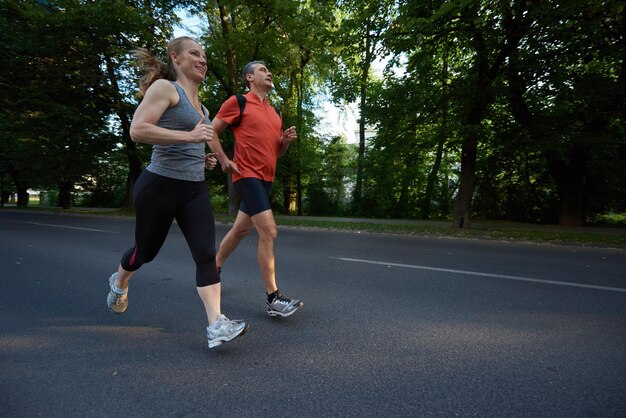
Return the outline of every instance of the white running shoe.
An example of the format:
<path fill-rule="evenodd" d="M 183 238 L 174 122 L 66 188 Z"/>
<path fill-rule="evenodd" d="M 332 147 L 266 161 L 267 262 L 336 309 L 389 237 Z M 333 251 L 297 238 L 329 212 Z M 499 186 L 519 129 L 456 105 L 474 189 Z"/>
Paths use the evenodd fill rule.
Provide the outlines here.
<path fill-rule="evenodd" d="M 111 275 L 109 279 L 110 291 L 107 297 L 107 305 L 111 311 L 117 314 L 121 314 L 125 312 L 128 306 L 128 289 L 122 292 L 114 286 L 118 275 L 117 271 Z"/>
<path fill-rule="evenodd" d="M 230 320 L 222 314 L 220 314 L 215 322 L 207 328 L 208 346 L 210 349 L 218 346 L 225 342 L 230 341 L 239 336 L 243 335 L 248 331 L 249 327 L 247 323 L 243 321 Z"/>

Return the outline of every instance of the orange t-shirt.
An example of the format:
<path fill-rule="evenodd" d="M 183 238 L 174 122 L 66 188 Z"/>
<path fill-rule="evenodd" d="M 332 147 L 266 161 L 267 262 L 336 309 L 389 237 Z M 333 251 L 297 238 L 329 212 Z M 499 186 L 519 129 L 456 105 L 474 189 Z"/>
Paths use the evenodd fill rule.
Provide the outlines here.
<path fill-rule="evenodd" d="M 223 104 L 215 117 L 230 125 L 235 137 L 234 161 L 239 169 L 240 173 L 232 173 L 233 182 L 245 178 L 258 178 L 265 181 L 273 182 L 275 174 L 277 160 L 281 144 L 282 128 L 282 120 L 273 107 L 269 104 L 267 98 L 263 103 L 255 93 L 250 92 L 245 95 L 247 101 L 239 124 L 231 126 L 239 121 L 240 111 L 239 105 L 235 95 L 228 98 Z"/>

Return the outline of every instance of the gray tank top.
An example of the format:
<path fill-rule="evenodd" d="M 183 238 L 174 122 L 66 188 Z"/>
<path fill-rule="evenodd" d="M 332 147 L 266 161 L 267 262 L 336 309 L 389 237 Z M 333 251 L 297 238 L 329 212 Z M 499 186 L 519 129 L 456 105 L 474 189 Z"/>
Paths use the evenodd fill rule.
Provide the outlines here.
<path fill-rule="evenodd" d="M 204 157 L 206 143 L 190 143 L 167 145 L 153 145 L 151 160 L 147 170 L 153 173 L 163 176 L 181 180 L 194 181 L 203 181 L 205 177 L 205 170 Z M 165 111 L 157 123 L 159 127 L 175 130 L 186 131 L 192 131 L 199 121 L 201 117 L 191 103 L 183 89 L 177 83 L 172 82 L 179 95 L 179 102 Z M 205 124 L 211 124 L 209 117 L 205 113 Z M 203 115 L 205 111 L 203 107 Z"/>

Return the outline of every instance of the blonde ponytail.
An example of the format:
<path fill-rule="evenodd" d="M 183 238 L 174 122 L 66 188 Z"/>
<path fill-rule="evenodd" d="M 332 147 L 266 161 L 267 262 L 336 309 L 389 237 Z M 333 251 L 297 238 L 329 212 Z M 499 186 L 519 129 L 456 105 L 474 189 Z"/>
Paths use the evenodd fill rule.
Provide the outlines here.
<path fill-rule="evenodd" d="M 172 67 L 170 70 L 170 65 L 163 62 L 157 58 L 149 51 L 143 48 L 138 48 L 131 51 L 131 52 L 137 61 L 139 69 L 143 74 L 139 82 L 140 96 L 141 98 L 150 86 L 157 80 L 163 78 L 175 81 L 175 73 Z"/>
<path fill-rule="evenodd" d="M 186 40 L 190 40 L 197 43 L 195 39 L 186 36 L 182 36 L 174 39 L 169 42 L 167 49 L 167 63 L 163 62 L 146 49 L 142 48 L 137 48 L 131 51 L 138 63 L 139 68 L 143 75 L 139 81 L 140 97 L 144 95 L 148 88 L 157 80 L 162 78 L 172 81 L 176 81 L 177 77 L 175 69 L 169 60 L 172 52 L 180 54 L 182 50 L 182 42 Z"/>

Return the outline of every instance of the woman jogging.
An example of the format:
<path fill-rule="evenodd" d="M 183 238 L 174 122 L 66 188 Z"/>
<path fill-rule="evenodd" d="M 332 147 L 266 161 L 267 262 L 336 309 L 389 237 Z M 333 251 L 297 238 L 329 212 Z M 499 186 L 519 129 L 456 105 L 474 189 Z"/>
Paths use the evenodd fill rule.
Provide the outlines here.
<path fill-rule="evenodd" d="M 132 141 L 154 145 L 150 165 L 142 172 L 135 185 L 133 194 L 136 214 L 135 245 L 123 255 L 117 272 L 109 278 L 110 291 L 106 302 L 113 313 L 122 314 L 127 310 L 129 280 L 142 265 L 153 260 L 162 247 L 174 218 L 184 234 L 196 265 L 196 281 L 197 291 L 204 305 L 208 321 L 207 334 L 210 349 L 244 334 L 249 327 L 244 321 L 233 321 L 221 314 L 221 291 L 220 276 L 215 263 L 215 227 L 212 207 L 205 183 L 204 170 L 215 165 L 214 157 L 205 158 L 205 144 L 213 139 L 213 130 L 206 108 L 200 104 L 198 90 L 206 75 L 206 60 L 203 48 L 191 37 L 178 37 L 169 42 L 166 64 L 144 49 L 134 51 L 144 75 L 140 81 L 140 92 L 144 97 L 135 112 L 130 129 Z"/>

